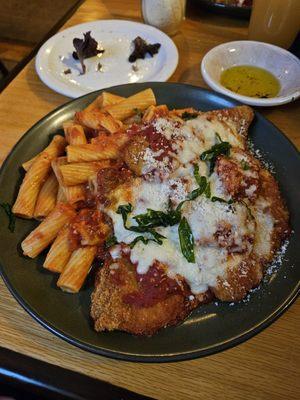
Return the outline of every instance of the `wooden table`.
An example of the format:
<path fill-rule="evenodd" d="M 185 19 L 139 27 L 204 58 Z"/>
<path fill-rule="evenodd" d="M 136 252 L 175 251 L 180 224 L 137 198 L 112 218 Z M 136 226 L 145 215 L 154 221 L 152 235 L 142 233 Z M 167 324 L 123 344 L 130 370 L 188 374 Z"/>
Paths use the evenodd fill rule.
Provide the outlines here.
<path fill-rule="evenodd" d="M 300 353 L 298 344 L 300 328 L 300 302 L 295 303 L 283 316 L 261 333 L 235 348 L 204 358 L 182 362 L 162 364 L 146 364 L 117 361 L 85 352 L 67 343 L 50 333 L 31 318 L 18 304 L 1 281 L 0 314 L 0 346 L 100 379 L 155 398 L 166 399 L 210 398 L 215 399 L 296 399 L 300 392 L 299 377 Z M 38 120 L 68 99 L 50 90 L 40 81 L 35 72 L 33 59 L 3 92 L 0 98 L 0 119 L 1 123 L 0 144 L 0 162 L 2 162 L 16 141 Z M 174 38 L 180 54 L 180 63 L 170 81 L 191 83 L 205 88 L 199 69 L 202 57 L 209 49 L 223 42 L 247 38 L 247 22 L 213 15 L 197 9 L 196 5 L 189 4 L 186 19 L 183 23 L 181 30 Z M 140 21 L 139 0 L 86 0 L 64 26 L 71 26 L 79 23 L 106 18 L 122 18 Z M 300 148 L 300 101 L 281 107 L 259 110 L 283 131 L 296 145 Z"/>

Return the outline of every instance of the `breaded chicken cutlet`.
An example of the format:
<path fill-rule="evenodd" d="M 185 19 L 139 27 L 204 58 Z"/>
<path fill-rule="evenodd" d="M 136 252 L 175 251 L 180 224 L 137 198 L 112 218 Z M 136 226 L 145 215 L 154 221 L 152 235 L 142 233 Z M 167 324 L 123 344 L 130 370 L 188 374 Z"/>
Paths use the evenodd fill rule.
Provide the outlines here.
<path fill-rule="evenodd" d="M 91 314 L 96 331 L 111 330 L 122 330 L 134 334 L 151 335 L 163 327 L 177 324 L 185 319 L 193 309 L 215 297 L 225 301 L 240 301 L 250 289 L 259 285 L 266 265 L 273 257 L 282 242 L 289 234 L 288 213 L 282 199 L 275 179 L 247 149 L 246 139 L 249 126 L 253 118 L 253 111 L 248 107 L 244 106 L 226 110 L 219 110 L 202 113 L 192 109 L 153 115 L 149 122 L 130 129 L 131 137 L 124 147 L 124 164 L 131 172 L 123 180 L 124 171 L 110 171 L 110 176 L 116 176 L 117 186 L 108 184 L 109 189 L 102 200 L 105 205 L 104 210 L 112 220 L 115 236 L 118 243 L 111 247 L 103 267 L 99 269 L 92 298 Z M 176 209 L 180 203 L 181 220 L 185 219 L 193 236 L 193 259 L 187 260 L 184 254 L 180 227 L 162 220 L 161 225 L 151 222 L 152 211 L 159 211 L 167 215 L 170 209 Z M 155 241 L 149 232 L 144 232 L 144 239 L 135 239 L 142 234 L 130 230 L 129 225 L 134 226 L 144 220 L 164 238 L 161 244 Z M 192 200 L 184 200 L 198 189 L 200 175 L 206 183 L 206 190 Z M 131 205 L 125 217 L 119 210 L 126 205 Z M 103 182 L 108 171 L 103 172 L 99 182 Z"/>

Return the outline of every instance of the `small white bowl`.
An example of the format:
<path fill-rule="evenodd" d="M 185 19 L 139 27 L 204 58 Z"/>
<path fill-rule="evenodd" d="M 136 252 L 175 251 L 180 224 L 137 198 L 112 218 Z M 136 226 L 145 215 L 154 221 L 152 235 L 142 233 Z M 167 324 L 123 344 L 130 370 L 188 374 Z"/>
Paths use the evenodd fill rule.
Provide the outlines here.
<path fill-rule="evenodd" d="M 212 89 L 235 99 L 245 104 L 260 106 L 271 106 L 284 104 L 295 100 L 300 97 L 300 60 L 288 51 L 276 46 L 262 42 L 252 41 L 234 41 L 217 46 L 208 52 L 203 59 L 201 65 L 201 72 L 205 81 Z M 263 68 L 270 72 L 279 80 L 281 87 L 279 94 L 276 97 L 264 99 L 240 95 L 225 88 L 220 82 L 220 77 L 223 71 L 229 68 L 238 65 L 250 65 Z"/>

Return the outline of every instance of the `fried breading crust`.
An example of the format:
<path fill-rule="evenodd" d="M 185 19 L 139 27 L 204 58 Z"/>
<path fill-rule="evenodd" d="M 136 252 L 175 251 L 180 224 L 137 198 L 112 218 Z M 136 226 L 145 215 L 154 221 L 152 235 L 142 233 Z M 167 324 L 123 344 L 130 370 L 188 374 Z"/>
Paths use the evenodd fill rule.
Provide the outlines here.
<path fill-rule="evenodd" d="M 91 315 L 94 320 L 94 326 L 96 331 L 113 330 L 119 330 L 138 335 L 152 335 L 161 328 L 168 326 L 175 325 L 184 320 L 192 310 L 200 304 L 211 300 L 212 295 L 209 291 L 203 294 L 191 297 L 182 290 L 178 290 L 178 293 L 173 293 L 149 306 L 144 306 L 126 303 L 124 300 L 129 294 L 136 291 L 138 285 L 134 266 L 126 260 L 118 260 L 117 263 L 108 262 L 99 270 L 96 278 L 95 287 L 92 297 Z"/>
<path fill-rule="evenodd" d="M 259 257 L 252 253 L 240 262 L 237 266 L 228 269 L 227 273 L 225 278 L 218 278 L 218 284 L 212 290 L 217 298 L 224 301 L 238 301 L 244 298 L 248 291 L 259 285 L 262 279 L 264 270 L 268 262 L 272 260 L 276 252 L 279 248 L 281 244 L 290 234 L 289 219 L 289 215 L 280 193 L 278 185 L 273 176 L 265 169 L 259 170 L 259 186 L 258 195 L 262 197 L 268 205 L 262 212 L 268 213 L 273 217 L 274 225 L 271 232 L 270 252 L 263 257 Z"/>
<path fill-rule="evenodd" d="M 249 127 L 254 117 L 254 113 L 251 107 L 243 105 L 244 106 L 239 106 L 232 108 L 217 110 L 210 111 L 205 113 L 208 119 L 210 117 L 215 117 L 221 122 L 229 124 L 235 129 L 237 133 L 245 138 L 247 137 Z"/>

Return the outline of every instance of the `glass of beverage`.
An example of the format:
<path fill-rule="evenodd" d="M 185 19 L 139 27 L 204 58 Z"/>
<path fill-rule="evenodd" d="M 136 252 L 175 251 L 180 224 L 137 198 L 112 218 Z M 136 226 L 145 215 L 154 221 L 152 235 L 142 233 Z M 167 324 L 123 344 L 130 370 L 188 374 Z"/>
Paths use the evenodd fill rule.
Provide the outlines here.
<path fill-rule="evenodd" d="M 284 48 L 289 48 L 295 38 L 296 37 L 300 27 L 300 0 L 254 0 L 251 18 L 249 28 L 249 39 L 271 43 Z"/>
<path fill-rule="evenodd" d="M 142 15 L 145 23 L 154 26 L 163 31 L 169 35 L 173 35 L 177 33 L 180 25 L 184 17 L 185 7 L 185 0 L 142 0 L 141 4 L 142 8 Z"/>

